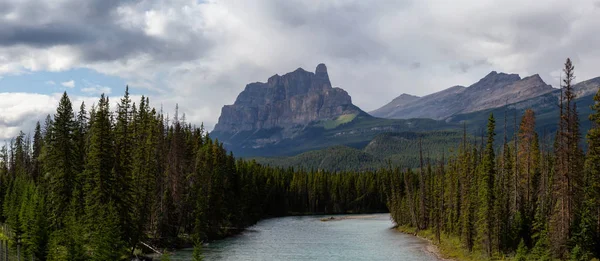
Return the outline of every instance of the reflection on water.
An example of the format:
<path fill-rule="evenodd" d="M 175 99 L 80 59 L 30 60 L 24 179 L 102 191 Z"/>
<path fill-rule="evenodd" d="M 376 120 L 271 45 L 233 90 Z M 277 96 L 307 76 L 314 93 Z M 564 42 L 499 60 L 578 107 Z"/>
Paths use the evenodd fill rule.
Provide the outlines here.
<path fill-rule="evenodd" d="M 285 217 L 264 220 L 253 226 L 239 235 L 211 243 L 204 247 L 205 260 L 396 260 L 435 261 L 435 257 L 424 251 L 424 247 L 427 243 L 420 239 L 390 229 L 393 225 L 389 218 L 389 214 L 366 215 L 365 218 L 356 218 L 325 222 L 319 221 L 324 216 Z M 191 260 L 192 249 L 187 249 L 176 252 L 171 260 Z"/>

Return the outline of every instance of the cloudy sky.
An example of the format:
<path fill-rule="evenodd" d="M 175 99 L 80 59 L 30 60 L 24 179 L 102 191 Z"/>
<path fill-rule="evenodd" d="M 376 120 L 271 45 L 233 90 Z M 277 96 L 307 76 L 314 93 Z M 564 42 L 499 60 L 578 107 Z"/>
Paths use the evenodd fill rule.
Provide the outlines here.
<path fill-rule="evenodd" d="M 286 73 L 300 67 L 311 71 L 321 62 L 326 63 L 334 86 L 344 88 L 352 95 L 354 103 L 367 111 L 374 110 L 402 93 L 424 95 L 455 85 L 470 85 L 493 70 L 528 75 L 538 73 L 546 82 L 557 86 L 561 65 L 567 56 L 574 60 L 578 81 L 600 76 L 600 0 L 547 0 L 533 1 L 511 0 L 496 1 L 486 0 L 451 1 L 443 0 L 313 0 L 207 0 L 140 0 L 0 0 L 0 139 L 12 138 L 20 129 L 31 133 L 33 124 L 55 110 L 60 94 L 66 90 L 75 102 L 93 103 L 101 92 L 108 94 L 116 101 L 128 84 L 133 94 L 150 96 L 153 105 L 171 112 L 177 103 L 189 122 L 206 125 L 210 129 L 216 123 L 222 106 L 231 103 L 248 82 L 265 81 L 270 75 Z"/>

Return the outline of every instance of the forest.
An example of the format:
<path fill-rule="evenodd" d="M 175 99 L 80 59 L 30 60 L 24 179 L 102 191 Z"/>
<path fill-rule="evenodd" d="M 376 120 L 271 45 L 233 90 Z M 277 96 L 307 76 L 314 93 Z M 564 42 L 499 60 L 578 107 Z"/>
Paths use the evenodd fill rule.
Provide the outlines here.
<path fill-rule="evenodd" d="M 403 172 L 391 176 L 388 203 L 392 217 L 399 226 L 416 233 L 422 230 L 430 231 L 438 245 L 448 241 L 460 242 L 455 244 L 467 250 L 469 259 L 476 260 L 513 258 L 517 260 L 591 260 L 600 256 L 600 89 L 594 97 L 593 112 L 588 119 L 592 121 L 592 127 L 585 137 L 587 152 L 582 149 L 584 139 L 579 129 L 580 121 L 573 91 L 574 67 L 568 58 L 563 69 L 563 79 L 561 84 L 560 115 L 557 121 L 558 129 L 552 141 L 547 133 L 540 134 L 535 131 L 535 111 L 527 110 L 521 120 L 514 137 L 496 137 L 494 131 L 497 122 L 493 114 L 489 116 L 486 135 L 478 142 L 469 141 L 466 137 L 457 149 L 459 153 L 445 161 L 421 163 L 420 170 Z M 495 139 L 502 139 L 502 146 L 498 149 L 494 145 Z M 507 128 L 506 114 L 503 125 Z"/>
<path fill-rule="evenodd" d="M 10 257 L 18 256 L 24 260 L 124 260 L 151 251 L 146 245 L 163 250 L 195 245 L 195 260 L 201 260 L 201 243 L 232 235 L 264 218 L 289 215 L 381 212 L 389 211 L 398 228 L 433 232 L 436 243 L 457 242 L 455 246 L 469 253 L 474 260 L 497 259 L 532 260 L 589 260 L 600 257 L 600 89 L 594 98 L 592 127 L 584 137 L 579 130 L 580 121 L 573 91 L 574 67 L 568 59 L 565 64 L 557 134 L 535 132 L 535 111 L 527 110 L 519 123 L 513 118 L 514 136 L 507 137 L 508 119 L 504 114 L 504 137 L 495 137 L 496 118 L 490 114 L 486 134 L 476 139 L 468 137 L 466 128 L 454 151 L 438 160 L 427 157 L 430 152 L 419 149 L 419 167 L 414 169 L 389 165 L 376 170 L 337 172 L 288 167 L 269 167 L 250 160 L 237 159 L 217 140 L 213 140 L 203 127 L 189 124 L 176 108 L 173 118 L 151 107 L 149 99 L 143 96 L 137 104 L 131 100 L 127 89 L 113 112 L 108 97 L 103 95 L 88 111 L 84 103 L 75 112 L 67 94 L 63 95 L 54 115 L 37 124 L 32 136 L 21 133 L 0 150 L 0 221 L 5 225 L 0 238 L 9 242 Z"/>
<path fill-rule="evenodd" d="M 172 118 L 150 107 L 149 99 L 144 97 L 137 104 L 132 102 L 127 89 L 115 111 L 111 111 L 109 99 L 103 95 L 88 111 L 83 103 L 75 113 L 67 93 L 63 95 L 54 115 L 48 116 L 43 124 L 38 123 L 32 138 L 22 132 L 0 151 L 0 221 L 8 227 L 0 236 L 9 242 L 9 260 L 126 260 L 150 250 L 145 245 L 164 250 L 194 245 L 200 247 L 202 243 L 234 234 L 266 217 L 320 213 L 387 212 L 381 182 L 374 173 L 334 173 L 265 167 L 253 161 L 236 160 L 217 140 L 213 141 L 202 126 L 197 127 L 185 122 L 185 115 L 179 116 L 177 110 Z"/>

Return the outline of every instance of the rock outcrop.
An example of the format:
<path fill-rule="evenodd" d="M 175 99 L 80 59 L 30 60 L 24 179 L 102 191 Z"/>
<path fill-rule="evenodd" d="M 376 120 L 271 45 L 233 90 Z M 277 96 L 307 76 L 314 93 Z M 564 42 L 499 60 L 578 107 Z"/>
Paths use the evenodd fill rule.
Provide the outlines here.
<path fill-rule="evenodd" d="M 282 76 L 276 75 L 270 77 L 266 83 L 258 82 L 248 84 L 239 95 L 233 105 L 225 105 L 213 132 L 234 134 L 245 131 L 253 131 L 269 129 L 280 129 L 287 130 L 301 127 L 314 121 L 334 119 L 342 115 L 363 113 L 360 109 L 352 104 L 351 98 L 344 89 L 332 87 L 325 64 L 319 64 L 316 68 L 315 73 L 309 72 L 301 68 Z M 285 134 L 276 138 L 278 139 L 285 138 Z"/>

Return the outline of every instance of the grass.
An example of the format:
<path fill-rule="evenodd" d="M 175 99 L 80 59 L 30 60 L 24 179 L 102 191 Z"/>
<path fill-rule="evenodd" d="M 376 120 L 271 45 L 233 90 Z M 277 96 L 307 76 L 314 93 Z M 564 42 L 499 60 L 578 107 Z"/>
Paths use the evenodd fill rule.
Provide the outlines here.
<path fill-rule="evenodd" d="M 501 255 L 496 253 L 492 258 L 488 257 L 479 249 L 474 249 L 471 253 L 466 249 L 460 241 L 459 237 L 447 234 L 442 232 L 440 243 L 437 242 L 433 229 L 421 230 L 416 235 L 416 228 L 407 226 L 398 226 L 396 229 L 401 232 L 412 235 L 415 235 L 428 241 L 437 247 L 442 258 L 458 261 L 473 261 L 496 260 L 517 261 L 514 255 Z M 526 260 L 534 260 L 529 255 Z M 600 261 L 595 258 L 590 261 Z"/>
<path fill-rule="evenodd" d="M 466 249 L 461 242 L 459 237 L 442 233 L 440 243 L 437 242 L 434 231 L 431 228 L 426 230 L 420 230 L 416 236 L 427 240 L 438 248 L 440 255 L 444 258 L 459 261 L 472 261 L 495 260 L 499 260 L 516 261 L 517 259 L 512 256 L 507 256 L 496 254 L 491 258 L 487 257 L 480 249 L 475 249 L 471 252 Z M 398 226 L 397 230 L 404 233 L 415 235 L 416 230 L 414 227 L 402 226 Z"/>
<path fill-rule="evenodd" d="M 334 120 L 328 120 L 323 122 L 323 127 L 328 130 L 331 129 L 333 129 L 343 124 L 348 123 L 352 121 L 356 118 L 357 114 L 346 114 L 339 116 Z"/>
<path fill-rule="evenodd" d="M 430 229 L 425 230 L 420 230 L 416 236 L 423 238 L 427 240 L 438 248 L 440 254 L 443 258 L 455 260 L 460 261 L 472 261 L 491 260 L 484 256 L 482 252 L 478 251 L 470 252 L 463 247 L 461 243 L 459 238 L 455 236 L 451 236 L 444 233 L 441 234 L 441 243 L 437 242 L 434 231 Z M 402 226 L 398 226 L 397 230 L 404 233 L 415 235 L 416 230 L 414 227 Z"/>

